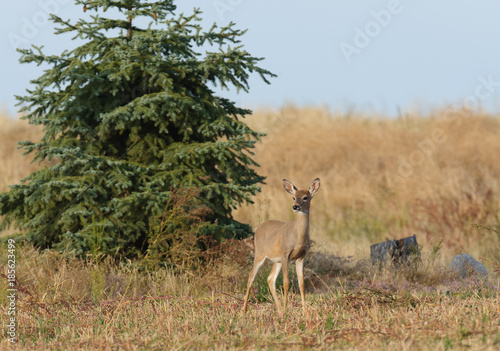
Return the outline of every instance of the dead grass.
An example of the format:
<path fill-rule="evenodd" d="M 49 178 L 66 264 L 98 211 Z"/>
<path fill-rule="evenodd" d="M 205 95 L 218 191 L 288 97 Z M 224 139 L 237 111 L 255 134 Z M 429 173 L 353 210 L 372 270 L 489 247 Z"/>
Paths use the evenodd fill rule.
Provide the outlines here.
<path fill-rule="evenodd" d="M 320 109 L 302 109 L 289 106 L 278 111 L 259 111 L 248 120 L 253 128 L 269 132 L 256 151 L 256 160 L 262 166 L 258 173 L 267 175 L 267 183 L 252 205 L 240 207 L 235 213 L 236 218 L 254 226 L 268 219 L 292 220 L 291 202 L 281 185 L 281 179 L 286 178 L 301 186 L 307 186 L 316 176 L 322 179 L 321 189 L 314 201 L 311 214 L 313 247 L 306 260 L 306 285 L 310 322 L 303 315 L 293 273 L 291 305 L 286 316 L 277 315 L 265 282 L 265 266 L 257 279 L 248 314 L 244 318 L 239 315 L 244 290 L 252 259 L 252 240 L 227 241 L 209 253 L 202 268 L 198 272 L 166 269 L 147 271 L 136 262 L 119 262 L 90 256 L 84 260 L 75 258 L 71 253 L 43 252 L 18 243 L 16 275 L 18 287 L 17 300 L 19 341 L 15 349 L 103 349 L 221 349 L 303 349 L 446 350 L 450 349 L 495 350 L 500 344 L 500 309 L 499 288 L 500 237 L 497 232 L 472 225 L 477 224 L 498 229 L 500 209 L 500 122 L 499 118 L 478 114 L 453 115 L 441 110 L 427 117 L 409 116 L 394 120 L 359 115 L 343 116 Z M 17 140 L 41 138 L 41 130 L 0 115 L 0 192 L 41 166 L 29 164 L 14 147 Z M 414 269 L 375 269 L 367 259 L 370 245 L 379 241 L 416 234 L 423 251 L 421 265 Z M 452 256 L 465 251 L 481 260 L 491 272 L 487 281 L 472 278 L 460 281 L 447 269 Z M 7 308 L 7 253 L 2 249 L 0 256 L 1 269 L 0 299 L 5 331 Z M 0 349 L 9 344 L 3 340 Z"/>
<path fill-rule="evenodd" d="M 477 257 L 499 257 L 499 238 L 497 234 L 471 227 L 475 223 L 494 225 L 499 224 L 500 204 L 500 164 L 496 157 L 500 152 L 500 119 L 482 114 L 452 114 L 446 111 L 439 111 L 429 116 L 409 116 L 393 120 L 376 117 L 337 115 L 322 109 L 301 109 L 291 106 L 275 111 L 259 111 L 248 121 L 252 127 L 269 133 L 257 147 L 255 159 L 262 167 L 258 170 L 268 177 L 262 192 L 256 196 L 254 205 L 244 205 L 234 214 L 237 218 L 254 226 L 270 218 L 287 220 L 293 218 L 289 200 L 281 185 L 282 178 L 286 178 L 301 186 L 307 186 L 316 176 L 322 179 L 321 189 L 312 206 L 311 217 L 313 238 L 325 245 L 334 246 L 340 255 L 367 254 L 369 243 L 416 234 L 420 244 L 429 247 L 442 240 L 444 249 L 450 256 L 465 251 Z"/>
<path fill-rule="evenodd" d="M 249 311 L 244 317 L 240 315 L 245 272 L 236 273 L 231 283 L 215 274 L 174 273 L 164 269 L 153 272 L 143 272 L 132 264 L 117 264 L 107 260 L 97 264 L 90 258 L 82 260 L 63 254 L 48 251 L 40 252 L 30 247 L 18 246 L 17 320 L 19 339 L 15 349 L 59 350 L 76 349 L 84 350 L 201 349 L 225 350 L 230 349 L 353 349 L 398 350 L 404 349 L 443 350 L 454 348 L 467 348 L 473 350 L 495 350 L 500 342 L 500 297 L 493 284 L 475 279 L 457 280 L 434 261 L 426 260 L 416 272 L 386 269 L 380 271 L 351 258 L 341 258 L 313 252 L 309 261 L 308 276 L 313 273 L 317 276 L 307 280 L 309 320 L 303 315 L 298 292 L 293 289 L 287 316 L 277 315 L 273 302 L 251 300 Z M 6 316 L 6 254 L 2 251 L 1 262 L 3 266 L 1 283 L 2 315 Z M 236 260 L 228 254 L 214 267 L 208 266 L 206 272 Z M 332 264 L 334 273 L 321 265 Z M 437 280 L 430 282 L 430 271 Z M 8 347 L 8 342 L 4 340 L 1 347 Z"/>
<path fill-rule="evenodd" d="M 303 187 L 316 177 L 322 178 L 321 190 L 314 202 L 311 215 L 313 239 L 333 249 L 339 255 L 366 255 L 370 244 L 379 241 L 416 234 L 420 244 L 430 247 L 442 240 L 444 250 L 451 256 L 465 251 L 476 257 L 500 259 L 500 235 L 477 228 L 471 224 L 498 225 L 500 210 L 500 164 L 496 156 L 500 153 L 500 119 L 489 115 L 467 113 L 453 114 L 445 110 L 436 112 L 429 116 L 407 116 L 394 120 L 373 116 L 335 114 L 319 108 L 298 108 L 289 106 L 279 110 L 259 110 L 247 120 L 251 127 L 269 133 L 256 148 L 255 159 L 260 165 L 259 173 L 267 175 L 267 183 L 255 198 L 255 204 L 242 206 L 234 214 L 237 219 L 255 226 L 269 218 L 287 220 L 294 218 L 288 197 L 282 188 L 281 179 L 286 178 Z M 2 164 L 0 175 L 0 192 L 41 166 L 29 163 L 16 148 L 16 140 L 40 140 L 42 130 L 3 115 L 0 119 L 0 157 Z"/>
<path fill-rule="evenodd" d="M 19 119 L 15 119 L 4 114 L 0 113 L 0 158 L 1 162 L 0 183 L 0 191 L 8 191 L 8 185 L 16 184 L 32 172 L 40 168 L 37 164 L 30 164 L 30 159 L 27 157 L 23 157 L 23 151 L 17 148 L 17 141 L 24 140 L 29 140 L 36 141 L 40 140 L 42 136 L 42 132 L 41 128 L 35 127 L 30 125 L 25 121 Z"/>
<path fill-rule="evenodd" d="M 121 349 L 213 349 L 217 350 L 238 349 L 313 349 L 326 350 L 336 348 L 376 349 L 397 350 L 405 349 L 444 350 L 455 347 L 460 348 L 492 350 L 499 346 L 496 304 L 495 299 L 478 296 L 451 296 L 440 294 L 424 297 L 397 293 L 388 294 L 367 290 L 361 290 L 346 294 L 319 296 L 310 310 L 312 327 L 309 331 L 301 314 L 291 310 L 286 318 L 276 315 L 271 305 L 257 306 L 245 319 L 238 316 L 240 305 L 233 297 L 221 296 L 199 299 L 170 296 L 159 298 L 148 297 L 132 300 L 124 299 L 96 304 L 79 302 L 63 305 L 53 304 L 41 305 L 34 301 L 23 302 L 20 306 L 22 313 L 19 320 L 23 337 L 21 345 L 27 348 L 48 349 L 98 349 L 102 350 Z M 295 302 L 293 308 L 300 310 Z"/>
<path fill-rule="evenodd" d="M 39 141 L 42 136 L 42 129 L 34 126 L 30 125 L 25 121 L 8 116 L 4 113 L 0 112 L 0 192 L 8 191 L 8 186 L 18 183 L 22 179 L 23 179 L 35 170 L 40 169 L 40 165 L 36 163 L 30 163 L 31 157 L 23 157 L 23 151 L 17 148 L 17 142 L 23 140 Z M 15 230 L 5 230 L 0 232 L 0 237 L 12 234 Z"/>

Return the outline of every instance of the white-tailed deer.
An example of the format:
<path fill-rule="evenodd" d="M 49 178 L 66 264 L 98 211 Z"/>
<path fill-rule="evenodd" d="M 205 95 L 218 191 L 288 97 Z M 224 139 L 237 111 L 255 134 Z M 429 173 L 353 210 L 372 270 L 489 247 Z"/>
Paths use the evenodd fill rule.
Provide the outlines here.
<path fill-rule="evenodd" d="M 247 305 L 251 286 L 260 268 L 267 258 L 274 262 L 274 265 L 267 280 L 271 292 L 279 312 L 283 313 L 276 291 L 276 281 L 281 269 L 283 269 L 284 305 L 286 310 L 289 286 L 288 263 L 295 260 L 296 262 L 296 269 L 304 314 L 308 315 L 305 300 L 303 267 L 304 265 L 304 258 L 310 246 L 309 227 L 309 218 L 310 204 L 312 199 L 319 189 L 320 185 L 320 179 L 318 178 L 311 183 L 309 190 L 298 190 L 292 183 L 283 178 L 283 186 L 286 191 L 293 196 L 293 204 L 292 208 L 298 217 L 295 221 L 285 223 L 277 220 L 270 220 L 258 226 L 255 232 L 255 255 L 253 267 L 249 275 L 246 294 L 244 299 L 243 314 L 247 309 Z"/>

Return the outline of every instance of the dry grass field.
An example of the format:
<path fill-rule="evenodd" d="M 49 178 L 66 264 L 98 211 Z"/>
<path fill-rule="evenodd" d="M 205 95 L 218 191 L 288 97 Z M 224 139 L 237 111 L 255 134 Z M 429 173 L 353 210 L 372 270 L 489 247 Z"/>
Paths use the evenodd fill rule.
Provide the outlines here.
<path fill-rule="evenodd" d="M 16 272 L 19 288 L 16 299 L 18 338 L 15 346 L 3 339 L 0 348 L 48 350 L 80 349 L 84 350 L 245 349 L 293 350 L 297 349 L 446 350 L 452 349 L 493 350 L 500 349 L 500 237 L 496 232 L 471 226 L 480 224 L 498 229 L 500 210 L 500 118 L 477 113 L 437 111 L 428 116 L 407 115 L 394 119 L 359 114 L 341 115 L 319 108 L 300 108 L 289 106 L 279 110 L 260 110 L 247 120 L 253 128 L 268 133 L 255 151 L 255 158 L 267 180 L 254 204 L 242 206 L 233 213 L 237 219 L 255 226 L 268 219 L 293 220 L 290 196 L 281 188 L 282 177 L 305 188 L 316 177 L 321 177 L 321 188 L 311 206 L 311 237 L 314 243 L 306 261 L 306 285 L 310 319 L 303 316 L 296 279 L 293 273 L 291 302 L 286 316 L 277 314 L 266 284 L 266 265 L 256 279 L 248 314 L 240 316 L 247 275 L 251 266 L 252 240 L 226 242 L 212 253 L 212 259 L 198 271 L 160 269 L 147 273 L 135 262 L 117 263 L 102 257 L 77 258 L 67 252 L 39 251 L 29 246 L 17 245 Z M 42 130 L 0 115 L 0 192 L 41 166 L 29 162 L 15 146 L 15 141 L 40 138 Z M 405 237 L 415 234 L 422 249 L 422 263 L 416 268 L 375 268 L 368 262 L 370 245 L 388 239 Z M 486 265 L 489 273 L 488 279 L 459 279 L 447 269 L 453 256 L 459 253 L 469 253 Z M 7 250 L 1 249 L 0 256 L 2 266 L 0 292 L 3 330 L 7 330 Z"/>
<path fill-rule="evenodd" d="M 417 234 L 419 243 L 428 247 L 442 241 L 444 250 L 452 256 L 464 250 L 477 257 L 493 255 L 500 259 L 498 235 L 469 226 L 474 223 L 498 226 L 500 211 L 500 119 L 484 115 L 452 114 L 445 111 L 426 117 L 409 115 L 395 120 L 366 116 L 352 116 L 332 115 L 326 110 L 288 107 L 282 110 L 257 113 L 249 123 L 252 127 L 270 133 L 257 148 L 255 160 L 261 165 L 261 173 L 267 176 L 267 184 L 255 200 L 255 206 L 245 206 L 235 213 L 236 217 L 253 225 L 270 218 L 292 219 L 290 201 L 282 188 L 281 179 L 286 178 L 305 187 L 316 177 L 322 178 L 321 189 L 312 206 L 313 239 L 333 245 L 340 254 L 366 254 L 370 244 L 382 240 Z"/>

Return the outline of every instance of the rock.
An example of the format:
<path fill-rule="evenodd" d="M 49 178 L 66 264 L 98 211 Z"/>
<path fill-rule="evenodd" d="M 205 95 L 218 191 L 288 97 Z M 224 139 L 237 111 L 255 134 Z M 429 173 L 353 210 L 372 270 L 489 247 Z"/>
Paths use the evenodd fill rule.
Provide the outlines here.
<path fill-rule="evenodd" d="M 385 241 L 377 244 L 371 245 L 371 257 L 372 263 L 381 266 L 386 262 L 390 262 L 395 265 L 398 266 L 402 264 L 414 263 L 418 263 L 420 259 L 420 254 L 419 247 L 417 242 L 416 235 L 402 239 Z"/>
<path fill-rule="evenodd" d="M 463 278 L 467 277 L 471 275 L 476 275 L 482 277 L 487 276 L 487 271 L 484 265 L 478 261 L 468 254 L 460 254 L 455 256 L 452 261 L 450 265 L 450 269 L 456 272 L 459 276 Z"/>

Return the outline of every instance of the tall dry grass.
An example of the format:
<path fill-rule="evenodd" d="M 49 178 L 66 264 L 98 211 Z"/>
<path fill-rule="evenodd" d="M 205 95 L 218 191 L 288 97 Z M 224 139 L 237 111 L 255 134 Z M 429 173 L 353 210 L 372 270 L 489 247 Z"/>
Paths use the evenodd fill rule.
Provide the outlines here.
<path fill-rule="evenodd" d="M 267 176 L 267 183 L 255 198 L 255 204 L 243 206 L 233 213 L 237 219 L 255 226 L 269 218 L 287 220 L 293 219 L 289 196 L 282 189 L 282 178 L 287 178 L 300 187 L 307 187 L 316 176 L 322 178 L 321 189 L 314 201 L 311 214 L 313 240 L 341 255 L 367 255 L 370 244 L 383 240 L 416 234 L 420 244 L 429 249 L 442 241 L 444 251 L 450 256 L 465 251 L 475 256 L 499 259 L 499 234 L 470 226 L 476 223 L 498 227 L 500 210 L 500 119 L 486 114 L 461 112 L 437 111 L 428 116 L 410 115 L 395 119 L 359 114 L 345 115 L 331 112 L 323 108 L 300 108 L 288 106 L 278 110 L 259 110 L 246 120 L 251 127 L 268 134 L 255 150 L 255 159 L 260 165 L 259 173 Z M 15 145 L 18 140 L 40 140 L 43 131 L 18 119 L 11 118 L 3 113 L 0 117 L 0 192 L 41 166 L 30 162 Z"/>
<path fill-rule="evenodd" d="M 293 218 L 289 197 L 282 189 L 282 178 L 287 178 L 300 187 L 307 187 L 315 177 L 321 177 L 321 188 L 312 205 L 311 215 L 313 239 L 321 242 L 321 246 L 330 246 L 342 254 L 367 254 L 370 245 L 378 241 L 416 234 L 420 244 L 429 249 L 442 241 L 444 251 L 451 255 L 466 251 L 478 257 L 499 256 L 499 239 L 497 234 L 471 227 L 474 222 L 498 226 L 500 210 L 500 119 L 484 114 L 454 113 L 444 110 L 425 116 L 408 115 L 397 119 L 390 119 L 374 116 L 335 114 L 319 108 L 298 108 L 290 106 L 279 110 L 265 110 L 256 112 L 248 121 L 252 128 L 269 133 L 256 148 L 255 159 L 260 165 L 260 173 L 267 176 L 267 183 L 255 199 L 255 204 L 242 206 L 234 213 L 237 218 L 254 226 L 270 218 L 288 220 Z"/>
<path fill-rule="evenodd" d="M 263 272 L 257 277 L 248 315 L 239 315 L 247 276 L 251 263 L 251 240 L 225 242 L 213 251 L 205 269 L 196 272 L 162 269 L 146 272 L 137 262 L 117 262 L 96 255 L 81 259 L 67 252 L 41 251 L 19 242 L 16 251 L 16 294 L 18 349 L 209 349 L 352 349 L 397 350 L 405 349 L 442 350 L 457 348 L 495 350 L 500 342 L 499 276 L 490 274 L 488 282 L 474 278 L 458 281 L 438 257 L 441 249 L 444 261 L 460 251 L 466 251 L 478 257 L 492 257 L 494 267 L 498 270 L 499 241 L 496 232 L 470 227 L 471 223 L 498 226 L 500 165 L 495 161 L 499 150 L 500 120 L 481 114 L 451 116 L 444 112 L 425 117 L 409 116 L 395 120 L 359 115 L 347 116 L 331 113 L 324 109 L 301 109 L 290 106 L 277 111 L 258 111 L 248 121 L 251 127 L 269 133 L 257 147 L 255 157 L 261 166 L 260 173 L 269 177 L 254 205 L 244 205 L 235 212 L 236 217 L 255 226 L 266 219 L 292 219 L 291 201 L 280 185 L 284 177 L 305 188 L 316 176 L 321 178 L 321 188 L 312 205 L 312 237 L 316 242 L 306 261 L 306 295 L 310 316 L 308 322 L 301 311 L 296 279 L 293 275 L 289 311 L 284 317 L 276 314 Z M 17 140 L 41 138 L 41 130 L 6 116 L 0 116 L 0 192 L 41 166 L 29 162 L 15 146 Z M 388 238 L 405 236 L 415 232 L 424 249 L 423 262 L 417 269 L 379 270 L 365 261 L 370 244 Z M 0 250 L 0 314 L 7 317 L 7 250 Z M 0 348 L 13 346 L 4 339 Z M 345 256 L 358 253 L 358 259 Z"/>
<path fill-rule="evenodd" d="M 300 108 L 288 106 L 278 110 L 259 110 L 246 120 L 251 127 L 268 134 L 255 150 L 255 159 L 260 165 L 259 173 L 267 176 L 267 183 L 255 198 L 255 204 L 243 206 L 233 213 L 237 219 L 255 226 L 269 218 L 286 220 L 293 219 L 289 197 L 282 189 L 281 180 L 286 177 L 300 187 L 307 187 L 316 176 L 322 178 L 321 189 L 312 206 L 312 237 L 324 247 L 329 247 L 341 255 L 356 254 L 367 256 L 369 245 L 382 240 L 416 234 L 420 244 L 429 249 L 442 241 L 444 250 L 449 256 L 465 251 L 477 257 L 499 257 L 499 237 L 496 233 L 472 227 L 476 223 L 498 227 L 500 210 L 500 141 L 500 119 L 486 114 L 461 112 L 453 113 L 447 110 L 437 111 L 428 116 L 410 115 L 395 119 L 357 114 L 345 115 L 331 112 L 323 108 Z M 0 192 L 41 166 L 30 162 L 15 145 L 18 140 L 40 140 L 42 133 L 41 128 L 30 126 L 24 121 L 6 116 L 4 112 L 0 117 Z"/>
<path fill-rule="evenodd" d="M 23 157 L 23 151 L 17 148 L 17 142 L 25 140 L 39 141 L 42 136 L 42 128 L 29 125 L 28 122 L 8 115 L 4 112 L 0 112 L 0 192 L 7 191 L 9 185 L 15 184 L 35 170 L 39 169 L 39 165 L 35 163 L 30 163 L 31 157 Z"/>
<path fill-rule="evenodd" d="M 17 148 L 17 142 L 26 140 L 39 141 L 42 136 L 42 128 L 31 125 L 26 121 L 10 116 L 4 112 L 0 112 L 0 192 L 8 191 L 8 186 L 18 183 L 32 172 L 42 167 L 37 163 L 31 163 L 33 156 L 23 156 L 23 150 Z M 14 233 L 14 229 L 0 230 L 0 237 Z M 0 222 L 2 218 L 0 215 Z"/>

